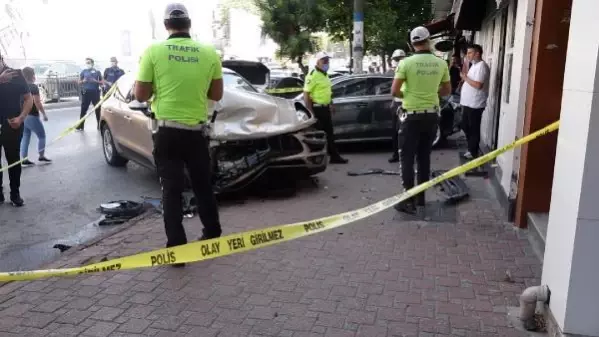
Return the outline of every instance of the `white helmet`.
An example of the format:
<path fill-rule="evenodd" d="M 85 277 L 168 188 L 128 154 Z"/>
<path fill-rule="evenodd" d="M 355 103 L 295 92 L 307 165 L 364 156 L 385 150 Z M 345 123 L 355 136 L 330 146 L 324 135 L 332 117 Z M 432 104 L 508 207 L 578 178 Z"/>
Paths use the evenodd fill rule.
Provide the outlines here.
<path fill-rule="evenodd" d="M 396 49 L 393 53 L 391 57 L 392 59 L 394 58 L 405 57 L 406 55 L 406 53 L 401 49 Z"/>

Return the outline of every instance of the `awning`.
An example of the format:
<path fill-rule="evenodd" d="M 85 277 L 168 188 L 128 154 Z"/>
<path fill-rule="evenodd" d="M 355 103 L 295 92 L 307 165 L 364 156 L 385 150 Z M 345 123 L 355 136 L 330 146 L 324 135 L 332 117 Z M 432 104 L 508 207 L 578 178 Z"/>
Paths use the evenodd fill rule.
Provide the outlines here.
<path fill-rule="evenodd" d="M 429 31 L 431 36 L 434 36 L 438 34 L 443 33 L 450 32 L 454 30 L 454 14 L 449 14 L 446 18 L 424 25 Z"/>
<path fill-rule="evenodd" d="M 454 19 L 454 28 L 461 30 L 466 30 L 477 31 L 481 29 L 483 19 L 485 17 L 487 1 L 479 0 L 456 0 L 454 4 L 452 12 L 455 14 Z M 502 2 L 502 0 L 497 0 L 498 4 Z"/>

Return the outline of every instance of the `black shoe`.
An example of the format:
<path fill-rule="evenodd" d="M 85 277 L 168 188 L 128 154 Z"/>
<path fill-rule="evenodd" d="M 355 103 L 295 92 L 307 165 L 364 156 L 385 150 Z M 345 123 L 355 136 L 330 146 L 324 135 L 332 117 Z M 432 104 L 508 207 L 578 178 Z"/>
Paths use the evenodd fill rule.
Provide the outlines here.
<path fill-rule="evenodd" d="M 331 164 L 345 164 L 349 163 L 349 160 L 346 159 L 341 157 L 332 157 L 330 161 Z"/>
<path fill-rule="evenodd" d="M 417 211 L 416 207 L 415 207 L 414 203 L 410 202 L 402 202 L 394 206 L 394 207 L 396 211 L 412 215 L 416 215 Z"/>
<path fill-rule="evenodd" d="M 30 161 L 30 160 L 27 159 L 25 160 L 20 164 L 24 167 L 28 167 L 36 165 L 35 164 L 35 163 Z"/>
<path fill-rule="evenodd" d="M 23 199 L 21 198 L 19 193 L 13 194 L 11 193 L 10 199 L 13 206 L 16 207 L 21 207 L 25 204 Z"/>
<path fill-rule="evenodd" d="M 220 234 L 216 235 L 212 235 L 202 234 L 202 236 L 197 239 L 200 241 L 210 240 L 213 239 L 218 238 L 222 235 Z"/>
<path fill-rule="evenodd" d="M 53 163 L 51 162 L 53 161 L 48 158 L 44 156 L 40 156 L 38 160 L 39 162 L 44 163 Z"/>
<path fill-rule="evenodd" d="M 0 204 L 4 204 L 5 203 L 5 199 L 4 194 L 0 192 Z"/>
<path fill-rule="evenodd" d="M 398 155 L 394 155 L 387 161 L 390 163 L 398 163 L 399 161 L 399 157 Z"/>

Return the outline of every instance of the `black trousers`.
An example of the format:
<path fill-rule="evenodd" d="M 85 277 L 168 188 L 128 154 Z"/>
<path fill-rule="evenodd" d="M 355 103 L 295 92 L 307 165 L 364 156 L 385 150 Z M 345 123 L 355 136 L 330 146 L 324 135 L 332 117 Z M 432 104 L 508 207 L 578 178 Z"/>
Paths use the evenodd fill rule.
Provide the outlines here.
<path fill-rule="evenodd" d="M 420 114 L 412 114 L 406 115 L 405 119 L 401 122 L 399 134 L 399 140 L 401 171 L 403 186 L 405 190 L 409 190 L 415 186 L 414 163 L 416 159 L 418 174 L 417 180 L 418 184 L 424 183 L 430 179 L 430 167 L 432 146 L 438 125 L 438 115 L 435 113 L 424 113 Z M 424 191 L 416 197 L 416 204 L 422 206 L 425 204 Z M 407 202 L 412 202 L 415 200 L 410 200 Z"/>
<path fill-rule="evenodd" d="M 335 144 L 335 140 L 332 119 L 330 107 L 314 107 L 313 109 L 317 122 L 315 125 L 316 128 L 326 133 L 327 141 L 327 152 L 331 158 L 337 158 L 341 157 Z"/>
<path fill-rule="evenodd" d="M 90 105 L 94 106 L 99 103 L 100 99 L 100 90 L 87 90 L 82 92 L 82 99 L 80 117 L 81 118 L 86 115 L 87 112 Z M 101 109 L 99 106 L 95 110 L 96 118 L 99 126 Z M 85 122 L 83 122 L 79 125 L 78 129 L 83 130 Z"/>
<path fill-rule="evenodd" d="M 392 150 L 393 156 L 397 156 L 399 152 L 398 134 L 399 130 L 399 125 L 400 125 L 399 121 L 398 110 L 402 103 L 394 101 L 393 102 L 391 106 L 392 118 Z"/>
<path fill-rule="evenodd" d="M 221 235 L 221 230 L 217 202 L 213 191 L 208 138 L 200 131 L 185 130 L 165 127 L 160 127 L 158 132 L 154 134 L 154 159 L 161 182 L 165 229 L 167 240 L 167 248 L 188 243 L 186 235 L 182 222 L 183 216 L 182 194 L 184 190 L 184 176 L 186 167 L 191 181 L 192 189 L 197 200 L 198 212 L 204 227 L 203 234 L 205 238 L 214 238 Z"/>
<path fill-rule="evenodd" d="M 485 109 L 484 108 L 476 109 L 470 108 L 462 105 L 462 128 L 466 136 L 468 144 L 468 150 L 472 155 L 473 157 L 477 157 L 479 153 L 479 146 L 481 135 L 481 127 L 482 115 Z"/>
<path fill-rule="evenodd" d="M 0 157 L 3 149 L 6 156 L 6 160 L 9 166 L 10 165 L 16 162 L 20 161 L 20 146 L 23 130 L 23 126 L 17 129 L 13 129 L 6 120 L 0 127 Z M 11 195 L 17 194 L 19 193 L 21 172 L 22 168 L 20 163 L 8 169 L 8 174 L 10 182 L 10 187 Z M 3 181 L 3 172 L 0 172 L 0 194 Z"/>

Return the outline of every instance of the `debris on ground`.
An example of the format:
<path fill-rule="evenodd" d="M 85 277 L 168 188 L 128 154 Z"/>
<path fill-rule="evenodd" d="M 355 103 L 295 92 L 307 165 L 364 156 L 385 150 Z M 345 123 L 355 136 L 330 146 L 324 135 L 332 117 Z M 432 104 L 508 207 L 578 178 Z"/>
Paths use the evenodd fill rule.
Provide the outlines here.
<path fill-rule="evenodd" d="M 465 182 L 458 175 L 449 179 L 443 181 L 436 185 L 436 186 L 444 195 L 446 199 L 445 202 L 454 204 L 459 202 L 469 197 L 469 189 Z M 432 172 L 431 176 L 433 179 L 438 177 L 449 171 L 445 170 L 437 170 Z"/>
<path fill-rule="evenodd" d="M 72 248 L 72 246 L 63 244 L 55 244 L 53 247 L 53 248 L 58 249 L 61 253 L 66 251 L 71 248 Z"/>
<path fill-rule="evenodd" d="M 123 224 L 129 220 L 138 216 L 144 212 L 144 205 L 140 203 L 131 201 L 123 200 L 116 201 L 112 201 L 100 205 L 99 210 L 105 217 L 99 221 L 98 225 L 103 226 Z"/>
<path fill-rule="evenodd" d="M 361 171 L 351 171 L 347 172 L 348 176 L 355 176 L 374 175 L 376 174 L 381 175 L 401 175 L 401 172 L 381 169 L 376 168 L 374 169 L 369 169 Z"/>

